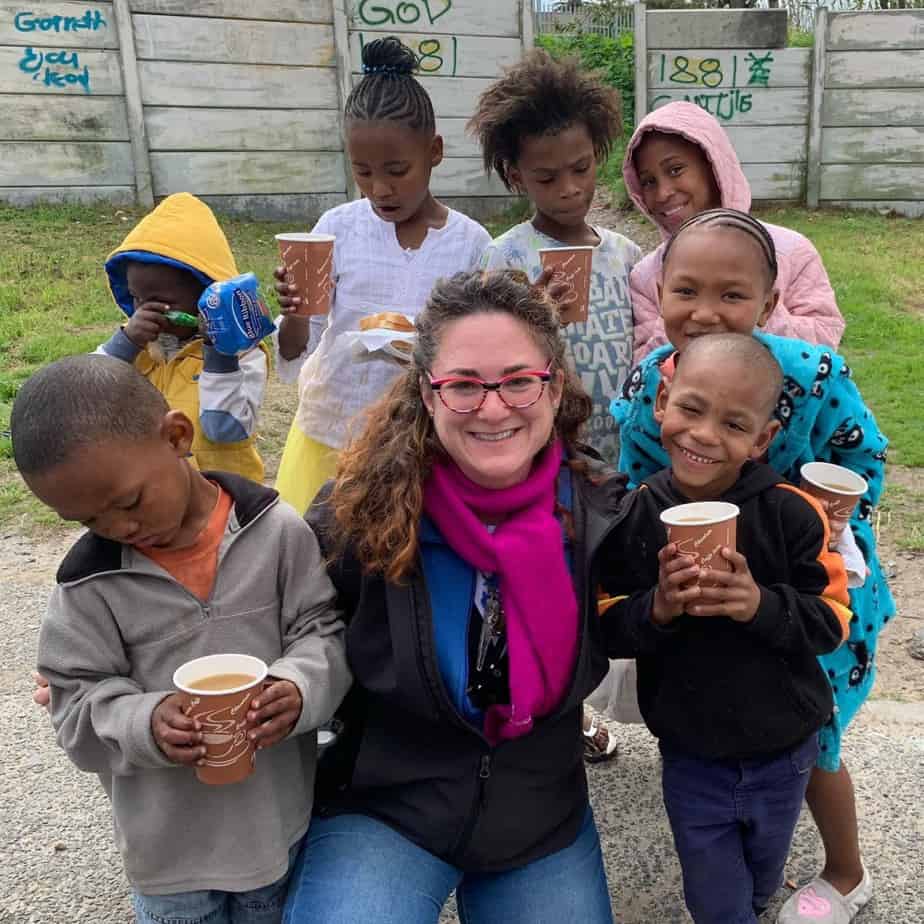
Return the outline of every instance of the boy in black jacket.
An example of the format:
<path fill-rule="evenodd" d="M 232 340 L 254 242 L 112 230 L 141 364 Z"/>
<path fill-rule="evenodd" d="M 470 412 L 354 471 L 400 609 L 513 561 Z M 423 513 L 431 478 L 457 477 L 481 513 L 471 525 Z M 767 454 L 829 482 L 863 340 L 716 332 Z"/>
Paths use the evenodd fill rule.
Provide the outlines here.
<path fill-rule="evenodd" d="M 815 656 L 834 650 L 848 636 L 847 580 L 842 558 L 828 549 L 829 529 L 820 505 L 759 462 L 780 426 L 771 418 L 782 384 L 782 371 L 768 350 L 750 335 L 730 334 L 697 338 L 685 349 L 672 380 L 661 384 L 654 413 L 673 466 L 654 475 L 629 497 L 625 520 L 608 541 L 608 560 L 621 563 L 604 588 L 619 598 L 602 619 L 612 657 L 637 656 L 639 703 L 648 728 L 659 738 L 663 761 L 663 794 L 683 872 L 686 903 L 697 924 L 753 923 L 781 883 L 784 865 L 817 749 L 817 732 L 833 712 L 831 689 Z M 737 548 L 721 550 L 732 571 L 708 570 L 670 544 L 658 515 L 669 506 L 704 500 L 722 500 L 738 505 Z"/>

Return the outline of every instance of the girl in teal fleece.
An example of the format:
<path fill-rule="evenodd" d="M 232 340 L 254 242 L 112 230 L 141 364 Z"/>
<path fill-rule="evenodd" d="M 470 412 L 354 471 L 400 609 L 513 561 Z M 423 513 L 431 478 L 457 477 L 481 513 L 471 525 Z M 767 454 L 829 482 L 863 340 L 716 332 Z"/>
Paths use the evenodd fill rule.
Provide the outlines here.
<path fill-rule="evenodd" d="M 880 629 L 895 615 L 895 605 L 878 559 L 870 515 L 883 489 L 887 441 L 858 391 L 845 360 L 830 348 L 757 332 L 784 370 L 784 385 L 776 412 L 783 427 L 769 448 L 769 463 L 788 480 L 798 484 L 802 463 L 818 460 L 842 465 L 866 478 L 869 487 L 850 520 L 851 531 L 863 559 L 850 592 L 852 616 L 849 642 L 819 660 L 829 676 L 835 701 L 835 713 L 820 734 L 820 754 L 807 797 L 826 848 L 827 864 L 821 877 L 805 888 L 826 893 L 833 912 L 843 905 L 846 915 L 826 917 L 822 921 L 849 921 L 871 894 L 869 876 L 859 859 L 852 786 L 840 754 L 842 733 L 865 700 L 874 682 L 876 645 Z M 620 429 L 620 467 L 635 485 L 670 463 L 652 412 L 661 377 L 671 377 L 677 356 L 691 337 L 723 331 L 748 332 L 762 324 L 775 305 L 776 258 L 772 239 L 753 218 L 734 210 L 718 209 L 698 214 L 679 229 L 665 251 L 663 275 L 659 288 L 668 344 L 648 355 L 629 377 L 621 395 L 610 408 Z M 780 922 L 798 922 L 799 892 L 786 905 Z M 835 819 L 853 828 L 851 839 L 828 823 Z M 754 282 L 769 277 L 767 288 Z"/>

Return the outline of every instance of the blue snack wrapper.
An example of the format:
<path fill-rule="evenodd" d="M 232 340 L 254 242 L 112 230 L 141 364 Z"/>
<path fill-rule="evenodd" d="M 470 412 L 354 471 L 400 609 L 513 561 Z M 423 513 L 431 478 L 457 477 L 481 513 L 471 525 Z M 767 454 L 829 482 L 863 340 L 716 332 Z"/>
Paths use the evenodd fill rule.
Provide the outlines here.
<path fill-rule="evenodd" d="M 258 283 L 254 273 L 246 273 L 228 280 L 215 282 L 208 286 L 199 299 L 198 308 L 206 323 L 208 336 L 217 351 L 225 355 L 237 355 L 250 349 L 275 330 L 274 324 L 265 306 L 258 295 Z"/>

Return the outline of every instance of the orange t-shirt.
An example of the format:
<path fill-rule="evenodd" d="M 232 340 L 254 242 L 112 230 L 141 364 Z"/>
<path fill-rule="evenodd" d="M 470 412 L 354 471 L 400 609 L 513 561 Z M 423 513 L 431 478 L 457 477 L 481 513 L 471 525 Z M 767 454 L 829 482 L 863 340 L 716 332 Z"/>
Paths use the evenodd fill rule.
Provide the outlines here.
<path fill-rule="evenodd" d="M 191 546 L 179 549 L 162 549 L 152 548 L 140 550 L 198 598 L 206 601 L 212 590 L 217 570 L 219 547 L 225 532 L 232 505 L 232 497 L 219 486 L 219 497 L 207 524 Z"/>

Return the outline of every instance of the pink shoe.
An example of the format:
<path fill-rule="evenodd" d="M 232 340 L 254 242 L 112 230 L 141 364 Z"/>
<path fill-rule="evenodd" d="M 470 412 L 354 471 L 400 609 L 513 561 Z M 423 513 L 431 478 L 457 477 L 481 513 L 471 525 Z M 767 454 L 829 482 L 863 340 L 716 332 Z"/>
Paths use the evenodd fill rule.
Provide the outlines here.
<path fill-rule="evenodd" d="M 824 879 L 816 878 L 795 892 L 784 904 L 777 919 L 777 924 L 850 924 L 859 912 L 869 901 L 872 896 L 872 884 L 870 874 L 864 865 L 862 881 L 847 895 L 843 895 Z"/>

